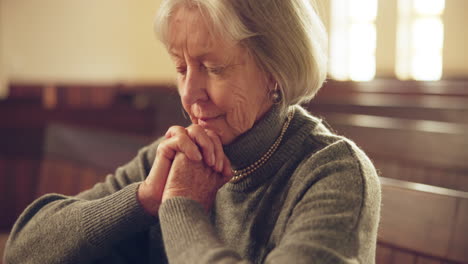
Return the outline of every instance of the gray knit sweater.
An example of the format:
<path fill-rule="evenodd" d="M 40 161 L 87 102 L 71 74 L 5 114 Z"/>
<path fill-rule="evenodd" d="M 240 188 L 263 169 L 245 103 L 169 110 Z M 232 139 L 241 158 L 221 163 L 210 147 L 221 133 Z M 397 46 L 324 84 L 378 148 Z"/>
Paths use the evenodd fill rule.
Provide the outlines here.
<path fill-rule="evenodd" d="M 374 167 L 365 155 L 353 142 L 332 133 L 318 120 L 296 105 L 294 117 L 279 148 L 264 166 L 239 183 L 228 183 L 219 190 L 214 207 L 208 216 L 198 202 L 183 198 L 173 198 L 163 203 L 156 218 L 147 215 L 137 200 L 136 194 L 139 183 L 145 178 L 151 168 L 158 142 L 142 149 L 136 158 L 107 177 L 105 181 L 74 197 L 52 194 L 46 195 L 33 202 L 17 220 L 7 244 L 4 260 L 8 264 L 25 263 L 232 263 L 374 263 L 380 208 L 380 184 Z M 225 147 L 225 151 L 235 168 L 242 168 L 254 162 L 265 153 L 279 135 L 284 119 L 277 108 L 273 108 L 260 122 L 230 145 Z"/>

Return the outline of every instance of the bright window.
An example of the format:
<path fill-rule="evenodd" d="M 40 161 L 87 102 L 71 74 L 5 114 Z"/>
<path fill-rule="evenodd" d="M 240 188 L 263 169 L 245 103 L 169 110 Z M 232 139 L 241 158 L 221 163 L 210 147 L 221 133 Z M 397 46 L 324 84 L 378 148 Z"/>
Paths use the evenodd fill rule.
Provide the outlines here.
<path fill-rule="evenodd" d="M 329 72 L 332 78 L 339 80 L 368 81 L 374 79 L 376 68 L 375 58 L 376 40 L 376 28 L 375 23 L 377 12 L 378 0 L 331 0 L 331 7 L 330 54 L 330 65 Z"/>
<path fill-rule="evenodd" d="M 445 0 L 399 0 L 398 5 L 398 20 L 397 43 L 396 72 L 397 78 L 405 80 L 409 79 L 420 80 L 439 80 L 442 75 L 442 59 L 444 32 L 443 23 L 441 17 L 445 7 Z"/>

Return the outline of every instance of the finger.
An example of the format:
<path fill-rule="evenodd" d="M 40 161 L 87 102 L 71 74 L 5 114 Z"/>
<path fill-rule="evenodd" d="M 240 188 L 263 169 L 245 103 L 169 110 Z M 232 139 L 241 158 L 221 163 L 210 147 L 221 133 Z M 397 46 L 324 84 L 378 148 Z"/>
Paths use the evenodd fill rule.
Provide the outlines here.
<path fill-rule="evenodd" d="M 165 134 L 165 138 L 167 139 L 172 137 L 176 135 L 183 134 L 187 134 L 187 132 L 185 128 L 181 126 L 171 126 L 167 131 Z"/>
<path fill-rule="evenodd" d="M 205 131 L 201 126 L 197 125 L 192 125 L 186 129 L 191 139 L 195 141 L 197 145 L 201 148 L 206 164 L 211 167 L 215 166 L 216 159 L 215 155 L 214 144 L 210 137 L 207 135 Z"/>
<path fill-rule="evenodd" d="M 156 197 L 159 202 L 162 201 L 162 195 L 164 190 L 171 166 L 172 160 L 168 159 L 163 155 L 159 155 L 157 154 L 154 161 L 153 165 L 150 171 L 147 180 L 144 182 L 148 183 L 157 195 L 159 197 Z"/>
<path fill-rule="evenodd" d="M 224 182 L 227 182 L 231 180 L 232 176 L 232 171 L 231 164 L 229 160 L 225 155 L 224 158 L 224 165 L 222 173 L 223 174 L 223 178 Z"/>
<path fill-rule="evenodd" d="M 158 150 L 160 154 L 165 156 L 168 160 L 173 160 L 177 152 L 181 152 L 185 154 L 189 159 L 194 161 L 198 161 L 202 160 L 202 156 L 197 145 L 186 135 L 182 134 L 177 135 L 165 140 L 158 146 Z"/>
<path fill-rule="evenodd" d="M 214 132 L 210 130 L 205 130 L 206 133 L 210 138 L 214 145 L 215 161 L 215 165 L 214 169 L 219 173 L 223 172 L 225 154 L 223 150 L 222 143 L 218 135 Z"/>

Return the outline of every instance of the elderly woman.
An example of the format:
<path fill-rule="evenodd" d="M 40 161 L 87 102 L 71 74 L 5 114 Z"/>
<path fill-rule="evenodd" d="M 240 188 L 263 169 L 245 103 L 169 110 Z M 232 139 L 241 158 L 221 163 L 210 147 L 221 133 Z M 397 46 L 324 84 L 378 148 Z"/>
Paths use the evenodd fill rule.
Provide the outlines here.
<path fill-rule="evenodd" d="M 140 151 L 137 157 L 91 189 L 72 197 L 54 194 L 39 198 L 20 216 L 12 231 L 5 255 L 6 263 L 276 263 L 374 263 L 380 204 L 379 180 L 372 163 L 351 141 L 331 133 L 320 120 L 310 115 L 298 105 L 311 99 L 323 83 L 326 75 L 326 35 L 322 24 L 309 0 L 165 0 L 156 18 L 156 31 L 173 59 L 178 73 L 177 84 L 183 106 L 194 124 L 188 127 L 171 127 L 163 138 Z"/>

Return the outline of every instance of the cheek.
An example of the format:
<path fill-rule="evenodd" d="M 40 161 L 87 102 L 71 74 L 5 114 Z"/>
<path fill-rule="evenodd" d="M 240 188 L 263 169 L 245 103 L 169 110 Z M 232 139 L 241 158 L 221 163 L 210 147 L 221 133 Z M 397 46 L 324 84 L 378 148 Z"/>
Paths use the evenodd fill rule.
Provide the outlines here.
<path fill-rule="evenodd" d="M 189 119 L 190 117 L 191 122 L 195 124 L 199 122 L 196 121 L 198 120 L 192 117 L 194 116 L 190 108 L 190 106 L 188 106 L 182 103 L 183 108 L 187 114 L 188 116 Z M 185 116 L 186 118 L 188 117 L 186 116 Z"/>
<path fill-rule="evenodd" d="M 183 108 L 188 115 L 190 119 L 192 122 L 192 123 L 196 122 L 197 124 L 197 120 L 192 117 L 194 116 L 193 109 L 191 109 L 191 105 L 184 104 L 183 100 L 181 99 L 183 98 L 179 98 L 179 99 L 181 103 Z M 179 97 L 180 95 L 180 90 L 179 92 Z"/>
<path fill-rule="evenodd" d="M 225 105 L 229 107 L 226 110 L 226 120 L 229 126 L 238 134 L 242 133 L 251 128 L 255 122 L 256 116 L 257 111 L 255 105 L 259 102 L 255 102 L 254 97 L 250 94 L 248 92 L 246 88 L 247 86 L 237 86 L 233 87 L 230 87 L 231 91 L 229 95 L 225 96 Z"/>

